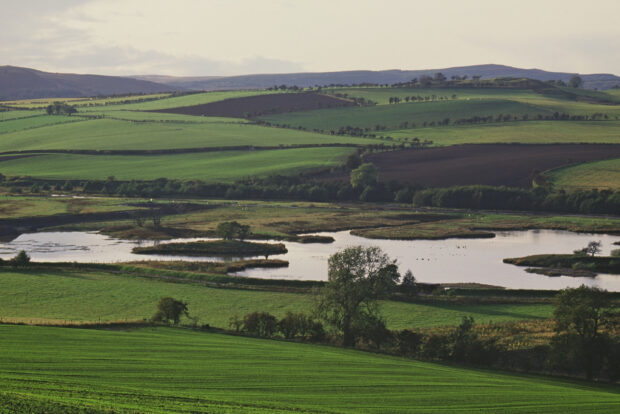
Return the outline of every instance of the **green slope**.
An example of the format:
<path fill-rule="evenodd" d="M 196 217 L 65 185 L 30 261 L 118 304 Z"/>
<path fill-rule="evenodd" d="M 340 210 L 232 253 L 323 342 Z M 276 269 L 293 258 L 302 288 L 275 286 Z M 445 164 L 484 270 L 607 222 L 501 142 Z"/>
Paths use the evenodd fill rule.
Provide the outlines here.
<path fill-rule="evenodd" d="M 354 149 L 345 147 L 321 147 L 314 148 L 250 151 L 223 151 L 166 155 L 151 155 L 133 156 L 111 155 L 39 154 L 0 162 L 0 169 L 3 174 L 55 179 L 105 179 L 111 175 L 120 180 L 150 180 L 164 177 L 170 179 L 198 179 L 207 182 L 233 182 L 243 178 L 268 176 L 274 174 L 292 173 L 304 170 L 341 164 L 345 156 Z"/>
<path fill-rule="evenodd" d="M 574 166 L 566 167 L 550 171 L 547 175 L 551 180 L 556 188 L 563 188 L 568 190 L 583 189 L 603 189 L 620 190 L 620 158 L 615 159 L 584 163 Z"/>
<path fill-rule="evenodd" d="M 533 413 L 612 413 L 620 410 L 620 395 L 617 389 L 538 377 L 512 375 L 452 367 L 329 347 L 255 339 L 164 328 L 147 328 L 129 331 L 106 331 L 18 326 L 0 326 L 0 335 L 3 351 L 0 357 L 0 411 L 15 412 L 15 406 L 36 412 L 32 407 L 38 407 L 41 412 L 77 412 L 77 407 L 95 412 L 202 413 L 288 413 L 292 412 L 319 413 Z"/>
<path fill-rule="evenodd" d="M 364 128 L 373 128 L 377 125 L 385 126 L 389 129 L 398 129 L 403 122 L 415 123 L 420 128 L 424 122 L 438 122 L 448 118 L 452 121 L 462 118 L 469 118 L 473 116 L 485 116 L 503 114 L 519 115 L 527 114 L 531 117 L 538 114 L 547 115 L 552 113 L 545 109 L 539 108 L 529 104 L 501 99 L 486 99 L 484 100 L 460 100 L 421 102 L 363 107 L 356 107 L 329 109 L 290 113 L 260 117 L 266 121 L 282 125 L 301 126 L 309 130 L 318 129 L 327 131 L 337 130 L 341 127 L 350 126 Z"/>
<path fill-rule="evenodd" d="M 338 137 L 301 131 L 295 131 L 278 128 L 269 128 L 237 122 L 166 123 L 160 122 L 133 122 L 109 119 L 97 119 L 87 121 L 56 125 L 3 134 L 0 140 L 0 151 L 17 151 L 55 149 L 131 150 L 211 147 L 230 146 L 274 146 L 281 145 L 341 143 L 367 144 L 378 141 L 348 137 Z M 19 121 L 6 121 L 7 123 L 31 121 L 37 117 Z"/>
<path fill-rule="evenodd" d="M 310 295 L 276 292 L 210 288 L 194 284 L 180 284 L 129 276 L 120 276 L 100 271 L 3 271 L 0 275 L 0 289 L 3 293 L 3 299 L 0 303 L 0 317 L 27 321 L 40 319 L 66 321 L 106 321 L 149 318 L 154 314 L 157 301 L 163 296 L 171 296 L 188 301 L 191 314 L 200 318 L 200 322 L 227 329 L 229 318 L 237 314 L 241 316 L 254 311 L 267 311 L 281 317 L 289 310 L 311 312 L 313 299 Z M 388 301 L 382 303 L 382 311 L 391 329 L 399 329 L 443 325 L 457 325 L 464 316 L 473 316 L 478 323 L 544 318 L 551 317 L 552 306 L 544 304 L 504 304 L 464 305 L 439 303 L 435 304 L 418 304 Z"/>

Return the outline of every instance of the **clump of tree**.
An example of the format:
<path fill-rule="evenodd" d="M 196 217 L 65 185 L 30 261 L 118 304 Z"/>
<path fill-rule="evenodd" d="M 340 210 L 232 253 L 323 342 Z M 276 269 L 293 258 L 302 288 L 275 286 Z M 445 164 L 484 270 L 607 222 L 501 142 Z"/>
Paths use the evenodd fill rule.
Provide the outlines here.
<path fill-rule="evenodd" d="M 247 238 L 250 234 L 250 226 L 241 224 L 235 221 L 225 222 L 219 223 L 217 227 L 215 232 L 217 236 L 225 240 L 240 240 L 242 241 Z"/>
<path fill-rule="evenodd" d="M 395 288 L 400 277 L 396 263 L 392 260 L 378 247 L 364 247 L 358 246 L 348 248 L 331 256 L 328 260 L 328 280 L 321 292 L 317 306 L 317 314 L 340 332 L 343 338 L 343 345 L 349 347 L 355 345 L 356 339 L 369 329 L 379 329 L 382 322 L 379 315 L 377 300 L 388 296 Z"/>
<path fill-rule="evenodd" d="M 236 332 L 244 332 L 256 336 L 269 338 L 274 336 L 279 332 L 286 339 L 293 339 L 298 338 L 313 341 L 322 341 L 325 337 L 325 332 L 322 323 L 303 313 L 296 313 L 288 311 L 284 317 L 279 320 L 273 315 L 267 312 L 258 312 L 256 311 L 245 315 L 242 319 L 237 314 L 229 319 L 229 327 Z"/>
<path fill-rule="evenodd" d="M 589 380 L 596 375 L 604 374 L 611 379 L 617 379 L 620 374 L 620 341 L 609 334 L 617 324 L 620 315 L 610 296 L 605 290 L 583 286 L 576 288 L 564 289 L 556 298 L 554 314 L 555 324 L 555 334 L 551 341 L 551 364 L 558 369 L 575 373 L 583 372 Z"/>
<path fill-rule="evenodd" d="M 374 164 L 370 163 L 366 163 L 361 165 L 357 168 L 351 171 L 350 180 L 351 184 L 354 189 L 361 188 L 365 188 L 370 186 L 374 186 L 377 184 L 378 174 L 378 168 Z"/>
<path fill-rule="evenodd" d="M 155 322 L 171 323 L 174 325 L 178 325 L 182 316 L 185 316 L 189 318 L 188 303 L 170 297 L 162 297 L 157 305 L 157 310 L 151 320 Z"/>
<path fill-rule="evenodd" d="M 583 81 L 581 77 L 577 75 L 573 75 L 569 80 L 568 85 L 573 88 L 579 88 L 583 86 Z"/>
<path fill-rule="evenodd" d="M 77 112 L 77 110 L 75 107 L 64 102 L 54 102 L 46 107 L 46 113 L 49 115 L 67 115 L 69 116 Z"/>
<path fill-rule="evenodd" d="M 601 248 L 602 244 L 601 241 L 590 241 L 587 246 L 581 249 L 577 250 L 574 251 L 575 254 L 580 255 L 589 255 L 593 257 L 602 251 Z"/>

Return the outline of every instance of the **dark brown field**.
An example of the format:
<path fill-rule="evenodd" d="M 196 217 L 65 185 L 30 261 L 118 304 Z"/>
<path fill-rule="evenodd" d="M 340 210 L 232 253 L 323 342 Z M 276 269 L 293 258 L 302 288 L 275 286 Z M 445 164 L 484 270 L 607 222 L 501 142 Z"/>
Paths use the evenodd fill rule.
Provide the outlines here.
<path fill-rule="evenodd" d="M 387 182 L 393 180 L 407 184 L 435 187 L 444 187 L 456 185 L 501 185 L 526 188 L 531 187 L 532 174 L 535 170 L 542 171 L 574 163 L 620 157 L 620 145 L 572 144 L 537 145 L 507 144 L 485 144 L 475 145 L 464 145 L 416 150 L 395 151 L 372 154 L 367 157 L 367 161 L 376 165 L 379 169 L 381 181 Z"/>
<path fill-rule="evenodd" d="M 263 115 L 302 111 L 338 107 L 352 106 L 355 104 L 351 101 L 317 93 L 284 93 L 282 94 L 262 95 L 247 97 L 229 99 L 211 103 L 191 106 L 165 109 L 152 111 L 153 112 L 158 112 L 202 116 L 235 117 L 242 118 Z"/>

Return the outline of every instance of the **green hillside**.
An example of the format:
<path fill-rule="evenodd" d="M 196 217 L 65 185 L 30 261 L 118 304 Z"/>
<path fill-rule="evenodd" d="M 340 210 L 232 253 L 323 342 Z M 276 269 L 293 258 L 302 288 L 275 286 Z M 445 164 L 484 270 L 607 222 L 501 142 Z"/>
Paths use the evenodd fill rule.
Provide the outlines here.
<path fill-rule="evenodd" d="M 238 337 L 165 328 L 149 328 L 127 331 L 113 331 L 17 326 L 0 326 L 0 335 L 3 351 L 0 357 L 0 411 L 5 412 L 87 412 L 212 413 L 380 413 L 426 413 L 431 412 L 494 413 L 500 410 L 504 413 L 612 413 L 620 410 L 620 395 L 617 389 L 558 380 L 472 370 L 329 347 Z"/>

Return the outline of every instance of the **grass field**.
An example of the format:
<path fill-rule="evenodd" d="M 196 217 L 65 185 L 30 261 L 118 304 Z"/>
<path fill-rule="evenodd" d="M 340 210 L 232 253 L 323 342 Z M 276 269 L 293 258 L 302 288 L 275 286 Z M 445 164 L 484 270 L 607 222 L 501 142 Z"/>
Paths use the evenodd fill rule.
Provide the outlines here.
<path fill-rule="evenodd" d="M 434 145 L 455 145 L 471 143 L 529 143 L 533 144 L 542 143 L 620 143 L 620 122 L 614 121 L 529 121 L 527 122 L 510 122 L 498 124 L 451 126 L 443 127 L 407 129 L 383 132 L 383 134 L 391 136 L 398 140 L 417 137 L 422 140 L 427 139 L 433 141 Z"/>
<path fill-rule="evenodd" d="M 58 214 L 81 214 L 97 212 L 125 210 L 132 209 L 127 204 L 128 200 L 119 198 L 106 198 L 102 197 L 92 198 L 72 198 L 14 197 L 0 196 L 0 217 L 5 218 L 17 218 L 43 216 L 48 216 Z"/>
<path fill-rule="evenodd" d="M 350 126 L 365 128 L 373 128 L 377 125 L 385 126 L 389 129 L 398 129 L 404 121 L 414 123 L 418 126 L 423 126 L 423 122 L 437 122 L 449 118 L 453 121 L 457 119 L 475 116 L 485 116 L 503 114 L 511 114 L 516 115 L 527 114 L 531 116 L 538 114 L 549 115 L 553 112 L 524 103 L 501 99 L 471 100 L 460 100 L 438 101 L 419 103 L 410 103 L 361 107 L 326 109 L 260 117 L 262 119 L 272 123 L 296 126 L 302 126 L 307 129 L 337 130 L 341 127 Z M 382 135 L 381 130 L 377 134 Z"/>
<path fill-rule="evenodd" d="M 141 100 L 162 99 L 171 95 L 168 93 L 159 93 L 157 94 L 120 96 L 97 98 L 48 98 L 30 99 L 6 101 L 0 101 L 0 104 L 15 108 L 30 109 L 44 108 L 50 104 L 57 102 L 64 102 L 78 107 L 91 106 L 103 106 L 113 104 L 118 104 L 124 102 L 138 101 Z"/>
<path fill-rule="evenodd" d="M 561 168 L 548 172 L 547 175 L 552 181 L 555 188 L 563 188 L 568 190 L 581 189 L 601 189 L 620 190 L 620 159 L 607 160 L 587 163 Z"/>
<path fill-rule="evenodd" d="M 111 175 L 120 180 L 150 180 L 164 177 L 171 179 L 198 179 L 208 182 L 232 182 L 242 178 L 290 173 L 320 167 L 329 167 L 342 163 L 344 158 L 353 149 L 344 147 L 323 147 L 319 148 L 290 149 L 259 151 L 224 151 L 167 155 L 152 155 L 132 156 L 110 155 L 46 154 L 8 160 L 0 163 L 0 168 L 4 174 L 54 179 L 91 179 L 104 180 Z"/>
<path fill-rule="evenodd" d="M 446 366 L 329 347 L 239 337 L 166 328 L 148 328 L 126 331 L 115 331 L 17 326 L 0 326 L 0 335 L 3 351 L 0 361 L 0 412 L 34 412 L 35 406 L 42 412 L 92 412 L 213 413 L 381 413 L 426 413 L 430 412 L 487 413 L 567 413 L 611 413 L 620 410 L 620 395 L 617 388 L 521 375 L 513 375 Z"/>
<path fill-rule="evenodd" d="M 45 128 L 35 128 L 1 135 L 0 151 L 19 151 L 52 149 L 133 150 L 213 147 L 228 146 L 268 146 L 306 144 L 352 143 L 361 145 L 379 141 L 375 140 L 349 137 L 335 137 L 321 134 L 277 128 L 269 128 L 237 122 L 228 122 L 196 123 L 188 124 L 149 122 L 140 123 L 108 119 L 97 119 L 86 121 L 49 126 Z M 22 121 L 5 121 L 8 122 L 35 122 L 40 118 L 29 118 Z M 82 119 L 76 117 L 70 119 Z"/>
<path fill-rule="evenodd" d="M 20 131 L 43 127 L 52 125 L 69 123 L 81 121 L 85 119 L 75 116 L 52 116 L 42 115 L 32 117 L 13 119 L 0 122 L 0 135 Z"/>
<path fill-rule="evenodd" d="M 213 288 L 195 284 L 173 283 L 129 275 L 121 276 L 103 271 L 69 270 L 43 270 L 19 271 L 6 269 L 0 272 L 0 289 L 3 293 L 3 299 L 0 303 L 0 317 L 4 320 L 16 320 L 28 322 L 47 321 L 103 321 L 148 319 L 155 313 L 157 301 L 164 296 L 171 296 L 188 302 L 191 315 L 199 317 L 199 323 L 227 329 L 229 318 L 236 314 L 241 316 L 254 311 L 266 311 L 281 317 L 289 310 L 310 313 L 313 306 L 313 297 L 308 294 Z M 491 304 L 473 305 L 438 303 L 437 304 L 384 301 L 380 306 L 390 329 L 398 329 L 459 324 L 463 316 L 472 315 L 478 323 L 547 318 L 551 316 L 552 308 L 551 304 Z"/>

